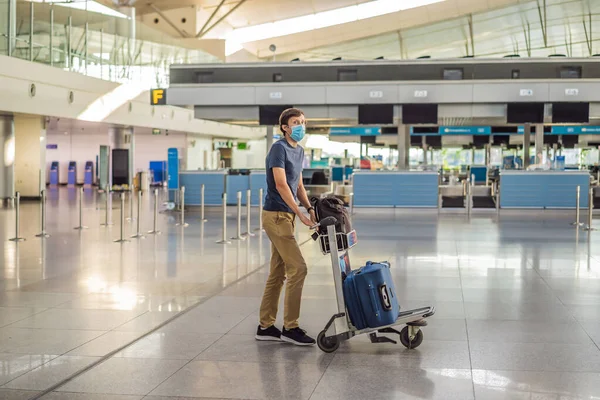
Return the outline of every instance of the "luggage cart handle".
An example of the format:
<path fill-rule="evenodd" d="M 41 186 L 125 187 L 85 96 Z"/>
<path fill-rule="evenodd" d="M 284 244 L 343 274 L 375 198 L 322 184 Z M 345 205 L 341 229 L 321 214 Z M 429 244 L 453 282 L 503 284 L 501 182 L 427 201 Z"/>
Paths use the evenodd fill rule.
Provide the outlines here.
<path fill-rule="evenodd" d="M 334 225 L 337 223 L 337 219 L 335 217 L 331 216 L 329 217 L 327 217 L 320 221 L 315 225 L 310 228 L 311 229 L 313 230 L 318 228 L 321 227 L 325 228 L 329 226 Z"/>

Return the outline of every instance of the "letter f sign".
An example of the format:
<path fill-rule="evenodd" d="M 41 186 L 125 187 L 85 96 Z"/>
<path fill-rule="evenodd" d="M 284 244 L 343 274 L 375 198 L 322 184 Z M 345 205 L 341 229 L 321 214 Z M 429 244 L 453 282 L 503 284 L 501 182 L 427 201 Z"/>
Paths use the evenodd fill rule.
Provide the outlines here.
<path fill-rule="evenodd" d="M 156 89 L 152 90 L 152 105 L 166 105 L 165 90 L 163 89 Z"/>

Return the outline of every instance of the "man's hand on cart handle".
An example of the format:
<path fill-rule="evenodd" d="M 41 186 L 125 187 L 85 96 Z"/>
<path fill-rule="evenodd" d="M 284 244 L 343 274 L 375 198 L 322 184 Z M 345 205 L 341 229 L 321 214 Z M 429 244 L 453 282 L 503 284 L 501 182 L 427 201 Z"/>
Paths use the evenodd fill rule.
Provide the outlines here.
<path fill-rule="evenodd" d="M 337 223 L 337 219 L 335 217 L 331 216 L 325 218 L 315 225 L 310 228 L 312 229 L 316 229 L 320 227 L 326 228 L 327 227 L 333 225 Z"/>

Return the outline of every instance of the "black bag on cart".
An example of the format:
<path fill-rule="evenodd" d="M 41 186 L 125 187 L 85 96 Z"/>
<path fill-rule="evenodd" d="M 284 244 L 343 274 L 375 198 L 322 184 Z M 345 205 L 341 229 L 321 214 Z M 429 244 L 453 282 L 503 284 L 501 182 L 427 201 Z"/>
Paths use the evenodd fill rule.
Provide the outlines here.
<path fill-rule="evenodd" d="M 352 228 L 349 215 L 343 201 L 333 196 L 322 198 L 312 197 L 310 201 L 312 206 L 315 210 L 316 216 L 318 222 L 327 217 L 333 217 L 338 221 L 335 225 L 336 233 L 345 235 L 352 232 Z M 344 249 L 348 246 L 347 241 L 338 237 L 338 249 Z M 317 240 L 319 235 L 326 235 L 327 231 L 319 230 L 318 233 L 313 234 L 313 239 Z"/>

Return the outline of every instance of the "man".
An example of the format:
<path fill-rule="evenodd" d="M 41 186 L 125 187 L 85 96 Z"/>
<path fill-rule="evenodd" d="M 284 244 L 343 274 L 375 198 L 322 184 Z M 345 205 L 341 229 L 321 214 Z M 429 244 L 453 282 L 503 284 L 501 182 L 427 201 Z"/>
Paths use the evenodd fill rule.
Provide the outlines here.
<path fill-rule="evenodd" d="M 304 150 L 298 143 L 304 138 L 306 126 L 305 116 L 301 110 L 292 108 L 284 111 L 280 116 L 279 125 L 284 138 L 274 143 L 266 158 L 267 182 L 267 191 L 263 213 L 263 226 L 272 244 L 271 266 L 260 309 L 260 322 L 255 339 L 263 341 L 283 341 L 302 346 L 315 345 L 315 340 L 307 335 L 299 326 L 300 307 L 303 285 L 308 270 L 295 236 L 295 219 L 297 215 L 303 224 L 309 227 L 316 224 L 316 217 L 310 203 L 302 181 L 302 167 L 304 159 Z M 280 295 L 286 277 L 287 281 L 284 305 L 284 324 L 282 332 L 274 326 L 276 320 Z M 303 214 L 296 202 L 297 198 L 308 211 L 310 218 Z"/>

